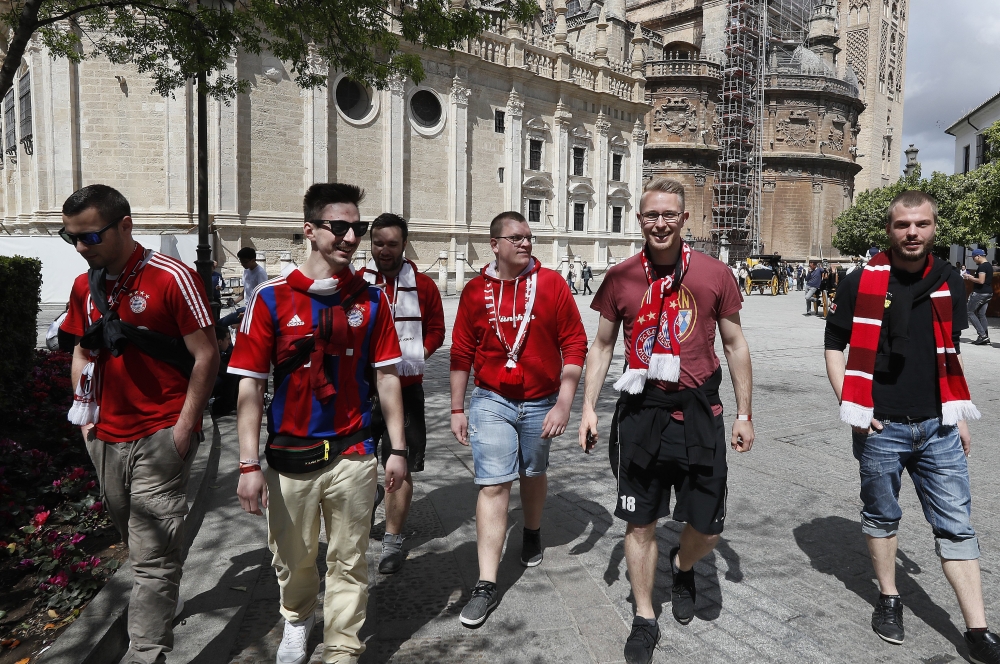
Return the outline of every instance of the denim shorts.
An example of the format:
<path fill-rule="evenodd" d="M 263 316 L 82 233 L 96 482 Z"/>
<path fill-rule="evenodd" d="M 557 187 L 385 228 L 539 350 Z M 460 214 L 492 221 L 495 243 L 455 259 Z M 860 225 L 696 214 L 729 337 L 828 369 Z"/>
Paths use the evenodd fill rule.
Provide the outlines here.
<path fill-rule="evenodd" d="M 489 390 L 477 387 L 473 390 L 470 401 L 468 433 L 473 455 L 475 474 L 475 483 L 479 485 L 495 485 L 514 480 L 521 476 L 534 477 L 544 474 L 547 470 L 550 445 L 550 439 L 541 439 L 544 419 L 557 400 L 557 394 L 537 400 L 511 400 Z"/>
<path fill-rule="evenodd" d="M 966 457 L 963 451 L 957 425 L 944 426 L 938 417 L 916 423 L 883 422 L 883 429 L 879 432 L 853 434 L 853 452 L 860 465 L 862 512 L 862 531 L 867 535 L 878 538 L 891 537 L 897 533 L 902 512 L 898 503 L 901 475 L 904 468 L 909 472 L 926 519 L 932 527 L 937 554 L 945 560 L 967 560 L 980 558 L 977 536 L 971 524 L 971 488 Z"/>

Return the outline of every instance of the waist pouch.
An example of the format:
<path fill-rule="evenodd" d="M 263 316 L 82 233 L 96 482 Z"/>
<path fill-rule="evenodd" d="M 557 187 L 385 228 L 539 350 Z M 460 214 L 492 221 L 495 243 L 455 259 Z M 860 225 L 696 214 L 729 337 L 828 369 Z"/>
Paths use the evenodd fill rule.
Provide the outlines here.
<path fill-rule="evenodd" d="M 301 474 L 313 472 L 329 466 L 347 449 L 356 444 L 365 441 L 372 436 L 370 427 L 365 427 L 355 433 L 340 437 L 316 438 L 303 438 L 279 434 L 270 436 L 265 447 L 265 454 L 269 467 L 281 473 Z"/>

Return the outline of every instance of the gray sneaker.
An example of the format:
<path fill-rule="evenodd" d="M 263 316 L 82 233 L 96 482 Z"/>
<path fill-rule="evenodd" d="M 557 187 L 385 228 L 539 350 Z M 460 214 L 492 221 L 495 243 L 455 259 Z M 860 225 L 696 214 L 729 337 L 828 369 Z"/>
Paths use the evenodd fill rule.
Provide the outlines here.
<path fill-rule="evenodd" d="M 484 623 L 488 616 L 498 605 L 498 594 L 496 584 L 491 582 L 480 580 L 473 589 L 471 599 L 463 609 L 460 616 L 461 623 L 468 627 L 476 627 Z"/>
<path fill-rule="evenodd" d="M 402 549 L 403 536 L 386 533 L 383 538 L 382 545 L 382 552 L 378 567 L 379 572 L 383 574 L 392 574 L 400 570 L 406 558 L 406 554 Z"/>

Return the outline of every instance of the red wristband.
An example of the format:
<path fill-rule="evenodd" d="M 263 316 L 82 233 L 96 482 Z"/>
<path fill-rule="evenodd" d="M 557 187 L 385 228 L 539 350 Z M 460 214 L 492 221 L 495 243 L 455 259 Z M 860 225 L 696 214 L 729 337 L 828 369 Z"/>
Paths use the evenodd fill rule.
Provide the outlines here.
<path fill-rule="evenodd" d="M 254 472 L 261 472 L 261 465 L 245 465 L 240 467 L 240 474 L 246 474 Z"/>
<path fill-rule="evenodd" d="M 451 412 L 452 415 L 457 414 L 463 414 L 465 413 L 464 408 L 460 409 L 452 409 Z"/>

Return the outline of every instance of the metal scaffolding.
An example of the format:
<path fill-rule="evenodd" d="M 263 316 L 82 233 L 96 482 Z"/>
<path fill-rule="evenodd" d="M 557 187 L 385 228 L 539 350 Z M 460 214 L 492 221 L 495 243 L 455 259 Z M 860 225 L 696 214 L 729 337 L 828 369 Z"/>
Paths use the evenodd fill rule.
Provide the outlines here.
<path fill-rule="evenodd" d="M 713 234 L 721 244 L 729 244 L 729 260 L 741 261 L 748 255 L 760 252 L 760 196 L 762 165 L 763 102 L 765 51 L 765 18 L 768 14 L 767 0 L 728 0 L 725 53 L 727 60 L 723 75 L 721 98 L 717 114 L 716 132 L 720 148 L 719 162 L 714 185 L 713 212 Z"/>
<path fill-rule="evenodd" d="M 813 14 L 816 2 L 812 0 L 770 0 L 766 11 L 769 36 L 772 40 L 787 43 L 803 43 L 807 37 L 809 21 Z"/>

